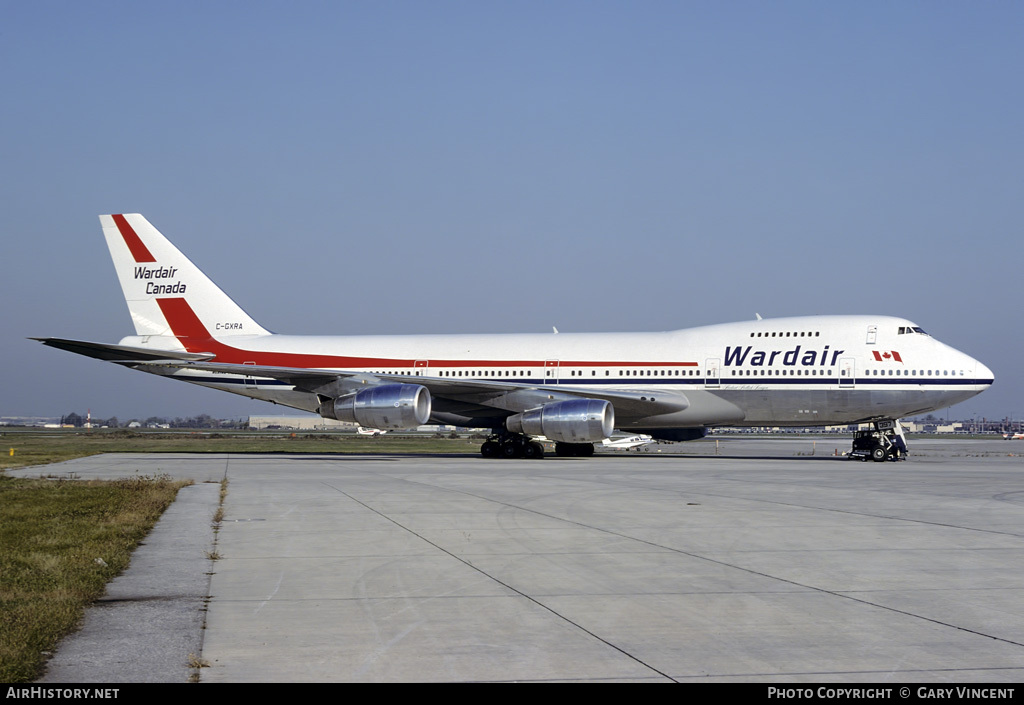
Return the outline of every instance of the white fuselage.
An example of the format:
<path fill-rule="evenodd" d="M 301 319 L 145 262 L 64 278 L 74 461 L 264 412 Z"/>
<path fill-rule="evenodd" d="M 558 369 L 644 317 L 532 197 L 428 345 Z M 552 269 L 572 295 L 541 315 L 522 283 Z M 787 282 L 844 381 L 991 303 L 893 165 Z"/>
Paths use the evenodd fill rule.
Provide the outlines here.
<path fill-rule="evenodd" d="M 881 316 L 810 316 L 723 324 L 657 333 L 530 334 L 391 336 L 302 336 L 280 335 L 240 336 L 220 339 L 228 344 L 215 351 L 219 362 L 357 371 L 383 377 L 394 375 L 451 380 L 484 380 L 536 386 L 568 393 L 589 390 L 682 393 L 690 401 L 689 409 L 647 417 L 617 412 L 617 427 L 625 429 L 662 428 L 713 425 L 820 425 L 880 418 L 896 418 L 943 408 L 981 392 L 993 382 L 992 372 L 980 362 L 932 338 L 905 319 Z M 316 396 L 276 381 L 181 371 L 174 377 L 311 411 L 317 408 Z M 480 415 L 450 407 L 436 409 L 432 417 L 439 422 L 472 424 Z M 139 337 L 130 337 L 121 344 L 140 345 Z"/>

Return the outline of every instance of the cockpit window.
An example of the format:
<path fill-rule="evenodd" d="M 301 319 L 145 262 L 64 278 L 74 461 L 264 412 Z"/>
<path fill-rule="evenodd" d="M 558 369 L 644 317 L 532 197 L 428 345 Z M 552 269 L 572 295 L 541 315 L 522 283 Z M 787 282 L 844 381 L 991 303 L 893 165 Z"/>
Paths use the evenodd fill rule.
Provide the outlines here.
<path fill-rule="evenodd" d="M 907 326 L 900 326 L 898 330 L 899 335 L 916 333 L 919 334 L 928 335 L 922 328 L 914 326 L 915 327 Z"/>

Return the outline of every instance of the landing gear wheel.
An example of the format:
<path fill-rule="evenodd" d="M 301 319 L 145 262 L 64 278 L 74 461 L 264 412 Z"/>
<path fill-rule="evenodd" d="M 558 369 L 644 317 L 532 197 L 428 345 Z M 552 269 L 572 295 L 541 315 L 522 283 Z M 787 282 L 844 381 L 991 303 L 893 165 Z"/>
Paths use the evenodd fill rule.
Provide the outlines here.
<path fill-rule="evenodd" d="M 544 457 L 544 445 L 537 441 L 533 441 L 527 434 L 503 433 L 496 432 L 487 438 L 480 448 L 481 455 L 485 458 L 517 458 L 538 459 Z"/>
<path fill-rule="evenodd" d="M 888 454 L 885 448 L 881 447 L 877 447 L 872 450 L 872 459 L 876 462 L 884 462 L 886 459 Z"/>
<path fill-rule="evenodd" d="M 534 441 L 525 445 L 523 449 L 523 457 L 529 459 L 542 459 L 544 456 L 544 449 L 541 443 Z"/>

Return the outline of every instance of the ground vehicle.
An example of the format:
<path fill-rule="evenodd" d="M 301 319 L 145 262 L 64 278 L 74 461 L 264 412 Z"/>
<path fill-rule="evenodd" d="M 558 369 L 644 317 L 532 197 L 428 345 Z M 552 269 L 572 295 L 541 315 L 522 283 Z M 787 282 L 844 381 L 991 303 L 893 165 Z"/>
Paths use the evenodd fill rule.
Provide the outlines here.
<path fill-rule="evenodd" d="M 851 459 L 858 458 L 863 461 L 871 459 L 877 462 L 906 460 L 907 454 L 907 447 L 902 429 L 898 422 L 883 422 L 875 422 L 870 429 L 857 431 L 854 438 L 852 450 L 846 456 Z"/>

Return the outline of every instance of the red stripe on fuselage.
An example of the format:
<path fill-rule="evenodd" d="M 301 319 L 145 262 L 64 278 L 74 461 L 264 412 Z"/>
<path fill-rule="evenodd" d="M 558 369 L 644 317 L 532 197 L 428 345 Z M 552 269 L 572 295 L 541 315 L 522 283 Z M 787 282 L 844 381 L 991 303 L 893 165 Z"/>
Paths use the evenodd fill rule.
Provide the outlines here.
<path fill-rule="evenodd" d="M 151 262 L 156 262 L 156 260 L 123 215 L 115 214 L 112 217 L 132 255 L 136 263 Z"/>
<path fill-rule="evenodd" d="M 240 364 L 254 361 L 257 365 L 302 368 L 328 368 L 349 369 L 383 365 L 412 367 L 412 361 L 383 361 L 372 358 L 362 358 L 292 353 L 247 351 L 223 343 L 213 338 L 184 298 L 165 298 L 156 300 L 173 333 L 189 352 L 201 351 L 215 354 L 217 362 Z"/>
<path fill-rule="evenodd" d="M 240 364 L 248 362 L 260 365 L 312 369 L 415 368 L 424 369 L 423 365 L 416 365 L 417 359 L 395 359 L 320 355 L 301 353 L 269 352 L 245 350 L 228 345 L 214 338 L 184 298 L 157 298 L 157 302 L 172 331 L 188 352 L 214 353 L 217 362 Z M 442 360 L 430 358 L 426 369 L 439 368 L 491 367 L 495 368 L 524 367 L 555 367 L 550 361 L 528 360 Z M 587 361 L 573 361 L 559 360 L 557 367 L 697 367 L 697 362 Z"/>

